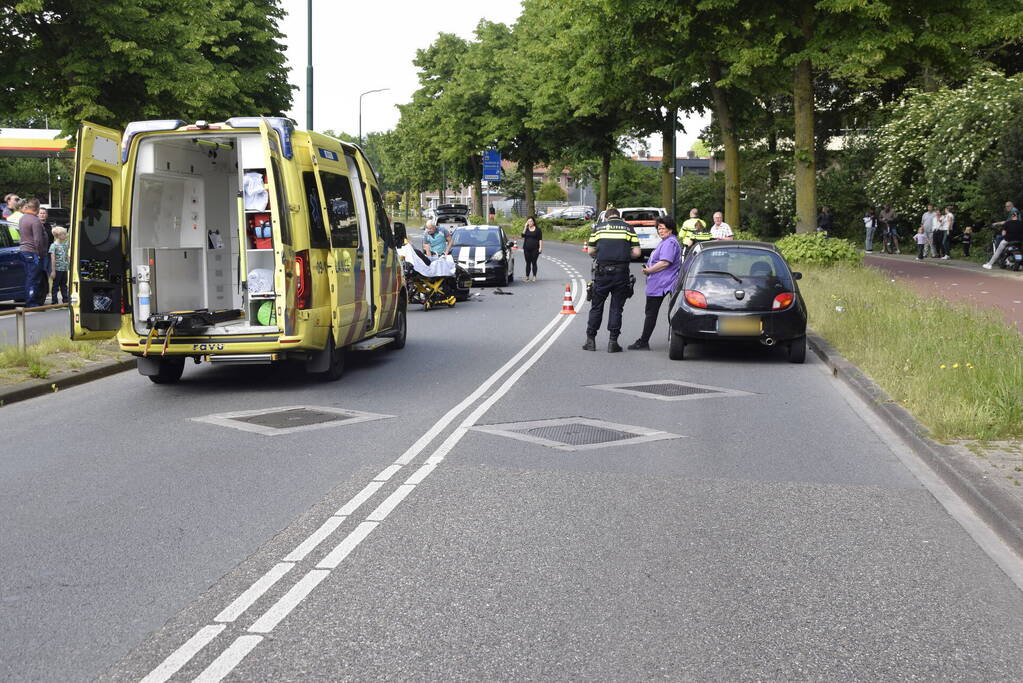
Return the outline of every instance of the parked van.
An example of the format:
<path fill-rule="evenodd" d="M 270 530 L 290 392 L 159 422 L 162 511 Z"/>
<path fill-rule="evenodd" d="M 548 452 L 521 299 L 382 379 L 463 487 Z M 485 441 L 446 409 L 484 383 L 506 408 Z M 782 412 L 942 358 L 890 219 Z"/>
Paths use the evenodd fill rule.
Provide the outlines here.
<path fill-rule="evenodd" d="M 372 167 L 358 147 L 313 132 L 299 131 L 288 118 L 237 117 L 216 124 L 163 120 L 130 123 L 123 133 L 83 122 L 77 139 L 71 239 L 71 295 L 72 339 L 117 338 L 121 350 L 137 356 L 139 372 L 159 384 L 179 380 L 187 357 L 199 362 L 262 364 L 294 359 L 328 380 L 341 376 L 345 351 L 404 347 L 406 331 L 406 293 L 395 245 L 404 242 L 403 226 L 388 221 Z"/>

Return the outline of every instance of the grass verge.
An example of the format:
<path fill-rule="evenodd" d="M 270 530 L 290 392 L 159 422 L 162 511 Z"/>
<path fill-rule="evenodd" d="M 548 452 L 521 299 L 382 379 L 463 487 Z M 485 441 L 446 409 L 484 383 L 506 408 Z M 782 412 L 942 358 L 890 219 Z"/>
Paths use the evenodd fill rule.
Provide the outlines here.
<path fill-rule="evenodd" d="M 46 379 L 59 374 L 84 368 L 90 364 L 101 361 L 121 359 L 124 355 L 118 348 L 115 340 L 96 342 L 75 342 L 63 335 L 58 334 L 46 338 L 35 344 L 29 345 L 25 351 L 20 351 L 15 347 L 0 347 L 0 385 L 9 385 L 35 379 Z"/>
<path fill-rule="evenodd" d="M 805 267 L 801 289 L 809 310 L 810 325 L 832 343 L 840 353 L 864 371 L 931 430 L 933 436 L 941 440 L 962 439 L 986 440 L 1022 438 L 1023 434 L 1023 336 L 1005 324 L 996 313 L 935 299 L 921 298 L 905 287 L 872 269 L 858 266 L 836 266 L 829 268 Z"/>

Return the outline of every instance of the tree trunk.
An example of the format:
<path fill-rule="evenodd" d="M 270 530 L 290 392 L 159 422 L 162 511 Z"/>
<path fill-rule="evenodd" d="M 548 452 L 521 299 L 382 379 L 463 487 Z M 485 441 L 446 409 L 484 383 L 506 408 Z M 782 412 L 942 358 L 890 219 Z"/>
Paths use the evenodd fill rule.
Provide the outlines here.
<path fill-rule="evenodd" d="M 472 212 L 477 215 L 485 216 L 485 209 L 483 205 L 482 180 L 482 158 L 478 153 L 470 156 L 470 165 L 473 175 L 473 182 L 472 186 L 474 207 Z"/>
<path fill-rule="evenodd" d="M 816 227 L 816 181 L 815 136 L 815 108 L 813 78 L 813 65 L 807 58 L 795 66 L 793 89 L 794 119 L 794 169 L 796 212 L 796 233 L 812 233 Z M 805 41 L 809 42 L 813 36 L 814 4 L 806 3 L 803 8 L 800 20 L 800 28 Z"/>
<path fill-rule="evenodd" d="M 740 189 L 739 146 L 726 93 L 717 83 L 723 78 L 720 65 L 715 59 L 709 62 L 709 72 L 714 110 L 714 114 L 721 132 L 724 150 L 725 176 L 725 195 L 724 220 L 734 229 L 740 228 Z"/>
<path fill-rule="evenodd" d="M 598 205 L 596 208 L 598 213 L 607 208 L 609 201 L 608 192 L 609 172 L 611 156 L 611 151 L 608 147 L 602 154 L 601 159 L 601 165 L 598 183 Z"/>
<path fill-rule="evenodd" d="M 661 191 L 662 195 L 661 206 L 666 208 L 669 213 L 674 215 L 673 198 L 673 193 L 675 181 L 675 131 L 676 109 L 670 108 L 662 132 Z"/>
<path fill-rule="evenodd" d="M 794 76 L 794 115 L 795 137 L 794 166 L 796 209 L 796 233 L 810 233 L 815 230 L 816 208 L 816 172 L 814 134 L 814 95 L 812 79 L 812 67 L 808 59 L 797 64 Z"/>
<path fill-rule="evenodd" d="M 534 166 L 531 161 L 524 161 L 519 163 L 519 169 L 523 176 L 526 207 L 526 217 L 535 215 L 535 203 L 533 174 Z"/>

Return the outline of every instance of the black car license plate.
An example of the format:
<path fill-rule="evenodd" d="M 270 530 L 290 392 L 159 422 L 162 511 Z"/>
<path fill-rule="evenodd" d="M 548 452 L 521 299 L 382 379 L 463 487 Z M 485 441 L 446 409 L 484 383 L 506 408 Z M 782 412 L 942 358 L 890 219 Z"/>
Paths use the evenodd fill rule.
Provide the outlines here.
<path fill-rule="evenodd" d="M 762 330 L 762 321 L 760 317 L 756 316 L 744 316 L 740 317 L 718 317 L 718 333 L 722 335 L 737 336 L 757 336 L 761 334 Z"/>

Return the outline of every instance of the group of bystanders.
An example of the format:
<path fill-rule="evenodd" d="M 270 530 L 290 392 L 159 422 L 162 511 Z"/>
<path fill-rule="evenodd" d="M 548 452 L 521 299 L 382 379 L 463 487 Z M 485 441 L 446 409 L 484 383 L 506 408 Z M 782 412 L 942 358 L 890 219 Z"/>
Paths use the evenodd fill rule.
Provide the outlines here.
<path fill-rule="evenodd" d="M 4 199 L 2 213 L 12 240 L 19 243 L 19 255 L 24 265 L 25 277 L 25 307 L 44 305 L 47 294 L 51 293 L 51 303 L 56 305 L 59 292 L 62 304 L 68 301 L 68 259 L 67 229 L 63 226 L 49 226 L 47 209 L 42 207 L 38 199 L 23 199 L 14 194 L 7 194 Z"/>

